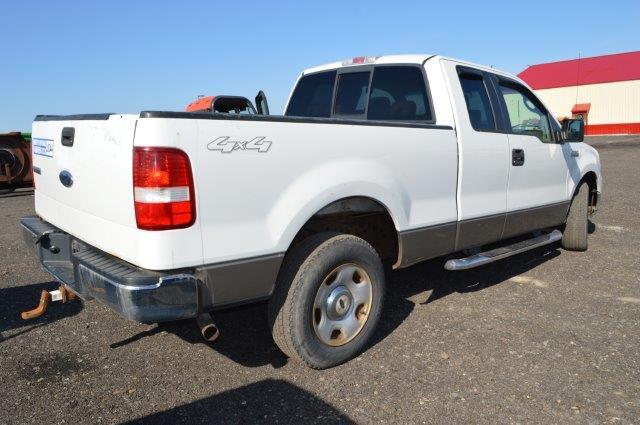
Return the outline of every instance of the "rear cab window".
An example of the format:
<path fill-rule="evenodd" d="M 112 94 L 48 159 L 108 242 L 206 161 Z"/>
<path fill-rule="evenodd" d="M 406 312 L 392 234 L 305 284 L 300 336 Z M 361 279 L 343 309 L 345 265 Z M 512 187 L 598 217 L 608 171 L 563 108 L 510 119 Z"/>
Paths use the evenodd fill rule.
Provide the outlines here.
<path fill-rule="evenodd" d="M 493 110 L 484 76 L 479 72 L 459 69 L 459 79 L 466 104 L 470 122 L 474 130 L 491 132 L 496 131 L 496 127 L 495 116 Z"/>
<path fill-rule="evenodd" d="M 294 91 L 289 102 L 285 115 L 289 116 L 312 117 L 330 117 L 332 102 L 333 92 L 337 71 L 333 71 L 323 72 L 309 75 L 301 78 Z"/>
<path fill-rule="evenodd" d="M 350 67 L 303 76 L 299 81 L 291 97 L 285 116 L 339 118 L 380 121 L 415 122 L 431 123 L 435 121 L 424 70 L 418 65 L 371 65 L 359 67 Z"/>
<path fill-rule="evenodd" d="M 424 76 L 421 68 L 414 66 L 379 66 L 374 68 L 371 88 L 371 94 L 369 101 L 367 119 L 372 120 L 418 121 L 433 121 L 433 116 L 429 99 L 427 93 Z"/>
<path fill-rule="evenodd" d="M 368 92 L 370 76 L 370 72 L 350 72 L 348 73 L 341 73 L 338 78 L 337 90 L 334 108 L 334 114 L 343 116 L 364 115 L 366 110 L 368 96 Z"/>

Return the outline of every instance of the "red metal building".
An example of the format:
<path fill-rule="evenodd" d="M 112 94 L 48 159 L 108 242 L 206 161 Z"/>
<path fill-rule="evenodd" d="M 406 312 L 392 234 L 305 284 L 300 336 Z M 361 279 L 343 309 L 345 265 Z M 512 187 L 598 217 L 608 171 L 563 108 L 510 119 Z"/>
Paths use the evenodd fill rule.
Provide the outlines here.
<path fill-rule="evenodd" d="M 640 134 L 640 51 L 631 52 L 555 62 L 530 66 L 518 75 L 523 80 L 536 92 L 556 116 L 563 117 L 567 116 L 584 118 L 587 135 Z"/>

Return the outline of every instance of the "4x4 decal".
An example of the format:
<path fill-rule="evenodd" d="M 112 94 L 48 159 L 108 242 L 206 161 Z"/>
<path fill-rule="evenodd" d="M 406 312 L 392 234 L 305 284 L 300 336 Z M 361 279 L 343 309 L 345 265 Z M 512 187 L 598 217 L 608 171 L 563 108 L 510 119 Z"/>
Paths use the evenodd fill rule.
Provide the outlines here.
<path fill-rule="evenodd" d="M 230 136 L 219 136 L 207 145 L 207 149 L 213 151 L 219 151 L 223 153 L 231 153 L 235 151 L 243 151 L 254 150 L 262 153 L 266 152 L 270 149 L 272 142 L 264 139 L 267 138 L 262 136 L 254 137 L 253 139 L 244 141 L 236 140 L 231 140 Z"/>

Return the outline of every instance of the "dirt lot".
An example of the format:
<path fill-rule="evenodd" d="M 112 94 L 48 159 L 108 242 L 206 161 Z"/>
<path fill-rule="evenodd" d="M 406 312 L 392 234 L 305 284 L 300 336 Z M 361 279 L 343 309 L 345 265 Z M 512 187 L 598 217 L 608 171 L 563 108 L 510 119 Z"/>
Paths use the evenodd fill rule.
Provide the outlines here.
<path fill-rule="evenodd" d="M 265 303 L 217 314 L 222 340 L 210 346 L 202 343 L 193 321 L 149 326 L 128 322 L 96 302 L 54 305 L 46 316 L 31 322 L 20 321 L 19 312 L 35 305 L 41 289 L 56 287 L 23 244 L 18 227 L 19 216 L 33 213 L 33 197 L 26 192 L 0 199 L 0 365 L 0 423 L 99 423 L 144 422 L 159 423 L 322 422 L 477 423 L 632 423 L 640 421 L 640 190 L 640 139 L 597 140 L 604 168 L 605 192 L 587 253 L 564 252 L 555 245 L 469 272 L 444 272 L 442 258 L 389 274 L 389 292 L 382 325 L 371 347 L 357 359 L 328 371 L 312 371 L 288 360 L 275 348 L 266 325 Z"/>

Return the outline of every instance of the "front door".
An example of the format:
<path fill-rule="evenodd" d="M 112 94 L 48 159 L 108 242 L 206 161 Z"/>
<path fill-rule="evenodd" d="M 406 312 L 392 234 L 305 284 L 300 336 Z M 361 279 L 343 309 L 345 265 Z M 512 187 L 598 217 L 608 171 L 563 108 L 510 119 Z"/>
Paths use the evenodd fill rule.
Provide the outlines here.
<path fill-rule="evenodd" d="M 498 94 L 504 110 L 511 156 L 507 194 L 507 215 L 503 237 L 514 236 L 528 231 L 556 225 L 563 222 L 568 208 L 568 195 L 567 190 L 569 145 L 556 143 L 549 120 L 549 115 L 545 108 L 530 90 L 515 81 L 497 77 L 496 81 Z"/>
<path fill-rule="evenodd" d="M 501 238 L 504 225 L 507 205 L 506 194 L 510 163 L 508 137 L 499 120 L 500 115 L 496 96 L 490 81 L 490 77 L 486 72 L 446 61 L 446 69 L 455 107 L 454 111 L 459 141 L 459 155 L 458 204 L 458 224 L 456 246 L 457 250 L 497 241 Z"/>

